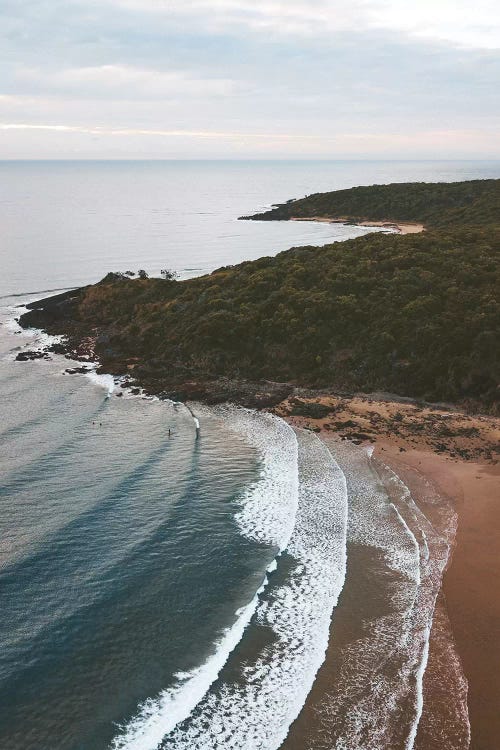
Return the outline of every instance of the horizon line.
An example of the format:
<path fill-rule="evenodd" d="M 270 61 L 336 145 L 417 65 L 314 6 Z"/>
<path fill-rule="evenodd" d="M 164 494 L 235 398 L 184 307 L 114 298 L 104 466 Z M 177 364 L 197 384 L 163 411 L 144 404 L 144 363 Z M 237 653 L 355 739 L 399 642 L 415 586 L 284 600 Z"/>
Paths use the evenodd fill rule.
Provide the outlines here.
<path fill-rule="evenodd" d="M 500 157 L 479 156 L 471 157 L 455 157 L 449 156 L 441 158 L 437 157 L 402 157 L 380 156 L 376 157 L 370 156 L 357 156 L 335 157 L 331 156 L 319 157 L 278 156 L 272 157 L 205 157 L 201 156 L 193 157 L 120 157 L 111 156 L 105 157 L 75 157 L 71 156 L 65 157 L 45 157 L 0 157 L 0 163 L 41 162 L 107 162 L 111 161 L 118 162 L 197 162 L 201 161 L 212 162 L 271 162 L 275 161 L 280 162 L 418 162 L 500 162 Z"/>

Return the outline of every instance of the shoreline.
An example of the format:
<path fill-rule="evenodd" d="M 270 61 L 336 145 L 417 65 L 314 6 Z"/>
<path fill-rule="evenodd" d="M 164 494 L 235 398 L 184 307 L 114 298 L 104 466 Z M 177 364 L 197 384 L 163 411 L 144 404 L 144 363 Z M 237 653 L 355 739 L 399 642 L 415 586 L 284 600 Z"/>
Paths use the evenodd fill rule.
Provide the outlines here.
<path fill-rule="evenodd" d="M 340 224 L 344 225 L 379 228 L 385 228 L 403 235 L 420 233 L 426 230 L 423 223 L 411 222 L 373 221 L 369 220 L 357 221 L 350 220 L 346 217 L 334 218 L 317 216 L 319 217 L 292 217 L 288 220 L 299 222 L 308 222 L 310 221 L 322 223 Z"/>
<path fill-rule="evenodd" d="M 414 745 L 415 750 L 465 750 L 469 746 L 466 736 L 468 722 L 472 735 L 471 750 L 495 750 L 500 732 L 500 719 L 497 708 L 500 701 L 500 644 L 496 636 L 500 625 L 500 604 L 496 599 L 497 582 L 500 576 L 500 560 L 494 555 L 500 544 L 500 504 L 497 500 L 500 475 L 500 462 L 490 451 L 493 440 L 500 438 L 500 419 L 482 416 L 470 417 L 462 414 L 384 400 L 379 401 L 366 397 L 344 399 L 322 397 L 304 403 L 342 407 L 333 417 L 344 421 L 344 439 L 374 445 L 374 457 L 390 467 L 409 488 L 418 505 L 430 491 L 452 503 L 458 517 L 458 528 L 443 577 L 434 615 L 430 638 L 428 663 L 423 676 L 423 709 Z M 320 731 L 320 719 L 317 708 L 322 696 L 328 692 L 329 680 L 338 668 L 338 655 L 334 639 L 339 637 L 338 622 L 330 630 L 330 642 L 325 661 L 300 716 L 292 727 L 282 750 L 295 750 L 309 746 L 306 741 Z M 279 406 L 277 412 L 293 425 L 313 429 L 322 439 L 331 440 L 330 419 L 289 414 L 290 402 Z M 443 416 L 449 433 L 460 433 L 441 438 L 436 449 L 436 428 Z M 380 418 L 378 431 L 365 435 L 368 413 L 375 422 Z M 395 430 L 385 430 L 388 418 L 396 416 Z M 412 424 L 425 426 L 416 433 L 412 431 Z M 406 430 L 398 426 L 401 413 Z"/>
<path fill-rule="evenodd" d="M 500 645 L 497 637 L 500 627 L 500 605 L 497 595 L 500 565 L 497 553 L 500 543 L 499 465 L 481 462 L 451 462 L 431 454 L 404 457 L 410 466 L 418 461 L 420 470 L 437 488 L 440 493 L 454 499 L 458 517 L 458 527 L 451 559 L 444 576 L 442 589 L 454 638 L 468 682 L 468 704 L 472 735 L 471 750 L 495 750 L 500 732 L 500 716 L 498 710 L 500 699 Z"/>
<path fill-rule="evenodd" d="M 485 549 L 480 541 L 500 529 L 500 508 L 495 508 L 493 495 L 500 473 L 495 447 L 500 439 L 500 419 L 484 415 L 470 416 L 447 405 L 423 404 L 407 398 L 385 394 L 333 396 L 313 394 L 305 389 L 284 388 L 283 400 L 275 406 L 278 399 L 270 386 L 287 385 L 270 383 L 269 403 L 259 397 L 250 407 L 267 409 L 285 418 L 294 426 L 308 428 L 325 436 L 329 433 L 357 443 L 375 444 L 375 456 L 392 468 L 407 483 L 407 473 L 421 473 L 424 483 L 430 483 L 453 500 L 459 515 L 459 530 L 452 559 L 444 578 L 437 611 L 444 630 L 449 626 L 450 637 L 456 644 L 469 686 L 469 708 L 473 739 L 472 750 L 495 750 L 497 737 L 500 732 L 500 721 L 497 717 L 497 706 L 500 695 L 500 644 L 495 643 L 494 626 L 500 622 L 500 607 L 494 603 L 495 586 L 500 574 L 500 562 L 493 559 L 494 544 Z M 423 683 L 433 671 L 440 677 L 445 673 L 448 681 L 454 656 L 441 647 L 434 631 L 431 636 L 429 660 Z M 433 721 L 428 712 L 429 703 L 439 704 L 439 693 L 425 686 L 423 711 L 414 750 L 443 750 L 428 736 L 421 738 L 420 727 L 432 727 Z M 305 715 L 312 727 L 317 719 L 311 700 L 318 690 L 328 690 L 331 638 L 326 658 L 297 722 Z M 76 358 L 88 362 L 97 361 L 89 340 Z M 282 748 L 292 750 L 303 750 L 303 746 L 290 744 L 294 740 L 288 738 Z M 289 414 L 298 404 L 306 408 L 305 414 Z M 478 580 L 484 579 L 490 565 L 489 575 L 477 595 Z M 478 502 L 486 507 L 487 513 L 476 512 Z M 231 393 L 224 388 L 225 400 L 231 400 Z M 490 669 L 493 651 L 495 670 Z M 288 734 L 293 739 L 295 723 Z M 470 642 L 470 632 L 478 635 Z M 306 413 L 312 406 L 316 414 Z M 500 545 L 500 530 L 495 539 Z M 447 674 L 439 660 L 446 663 Z M 480 482 L 485 476 L 490 478 L 488 482 Z M 468 590 L 462 590 L 465 578 Z M 484 683 L 488 684 L 488 695 L 484 689 Z M 482 744 L 475 744 L 479 736 Z M 138 382 L 131 380 L 129 387 Z"/>

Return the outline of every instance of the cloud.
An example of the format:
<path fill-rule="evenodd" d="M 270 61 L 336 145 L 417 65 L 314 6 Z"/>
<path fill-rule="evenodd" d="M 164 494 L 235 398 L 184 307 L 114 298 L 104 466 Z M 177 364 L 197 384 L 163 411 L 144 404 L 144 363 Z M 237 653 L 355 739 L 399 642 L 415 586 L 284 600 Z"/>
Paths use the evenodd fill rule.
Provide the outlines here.
<path fill-rule="evenodd" d="M 447 41 L 454 44 L 487 49 L 500 49 L 500 6 L 496 0 L 477 0 L 473 3 L 468 0 L 395 0 L 315 0 L 309 3 L 302 0 L 191 0 L 187 2 L 180 0 L 103 0 L 124 10 L 155 14 L 171 21 L 188 18 L 209 25 L 212 29 L 245 28 L 258 32 L 267 30 L 277 34 L 308 35 L 321 35 L 345 31 L 364 31 L 372 29 L 386 30 L 422 38 Z"/>
<path fill-rule="evenodd" d="M 431 130 L 427 131 L 411 130 L 405 133 L 395 132 L 338 132 L 334 134 L 317 133 L 251 132 L 216 131 L 134 128 L 113 128 L 98 126 L 85 126 L 62 124 L 0 123 L 0 131 L 44 131 L 62 134 L 80 134 L 110 137 L 143 137 L 173 139 L 217 140 L 225 142 L 230 141 L 261 141 L 265 144 L 280 142 L 284 143 L 289 142 L 293 147 L 297 142 L 312 152 L 326 145 L 343 148 L 347 145 L 351 148 L 359 145 L 370 146 L 377 145 L 383 148 L 390 146 L 420 145 L 425 142 L 435 147 L 445 144 L 458 146 L 473 143 L 480 135 L 479 131 L 458 129 L 450 130 Z M 489 145 L 500 146 L 500 137 L 498 131 L 489 132 Z"/>
<path fill-rule="evenodd" d="M 408 34 L 421 38 L 448 41 L 464 47 L 491 49 L 500 49 L 500 6 L 496 0 L 422 0 L 415 2 L 392 0 L 378 0 L 373 16 L 374 26 Z"/>
<path fill-rule="evenodd" d="M 226 96 L 235 94 L 237 89 L 236 83 L 229 79 L 196 77 L 186 71 L 169 71 L 140 68 L 124 64 L 107 64 L 103 65 L 61 69 L 54 71 L 45 71 L 34 68 L 22 68 L 16 72 L 16 83 L 36 88 L 39 91 L 75 93 L 81 96 L 124 98 L 129 100 L 135 98 L 155 99 L 161 97 Z"/>
<path fill-rule="evenodd" d="M 0 157 L 22 153 L 23 143 L 31 144 L 29 154 L 55 148 L 56 141 L 75 144 L 73 149 L 102 154 L 112 142 L 142 153 L 182 143 L 187 153 L 210 155 L 259 153 L 318 154 L 386 153 L 392 142 L 395 154 L 429 154 L 451 153 L 448 145 L 473 157 L 475 140 L 477 154 L 494 154 L 499 146 L 500 101 L 497 90 L 500 77 L 499 10 L 491 0 L 478 0 L 473 6 L 459 0 L 314 0 L 116 0 L 2 0 L 0 91 L 0 121 L 10 128 L 1 130 Z"/>
<path fill-rule="evenodd" d="M 171 21 L 188 18 L 202 23 L 214 29 L 237 27 L 261 31 L 269 30 L 280 33 L 306 35 L 321 33 L 326 30 L 339 31 L 355 28 L 362 22 L 369 5 L 368 0 L 336 0 L 335 6 L 328 0 L 315 0 L 314 4 L 300 0 L 227 0 L 192 0 L 187 3 L 179 0 L 104 0 L 124 10 L 155 14 Z"/>
<path fill-rule="evenodd" d="M 284 140 L 315 140 L 317 136 L 298 134 L 277 133 L 233 132 L 203 131 L 133 128 L 113 128 L 98 126 L 90 127 L 74 125 L 54 124 L 6 123 L 0 123 L 0 130 L 9 131 L 44 131 L 66 133 L 78 133 L 109 136 L 140 136 L 220 139 L 224 140 L 231 139 L 246 139 L 269 140 L 275 139 Z"/>

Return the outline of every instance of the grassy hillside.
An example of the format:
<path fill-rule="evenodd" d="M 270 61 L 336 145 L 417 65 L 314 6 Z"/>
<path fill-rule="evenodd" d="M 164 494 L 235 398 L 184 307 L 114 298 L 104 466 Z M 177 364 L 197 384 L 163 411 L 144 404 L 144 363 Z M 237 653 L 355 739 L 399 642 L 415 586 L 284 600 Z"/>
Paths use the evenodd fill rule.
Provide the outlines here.
<path fill-rule="evenodd" d="M 355 188 L 331 192 L 314 194 L 302 199 L 286 203 L 264 213 L 242 218 L 265 220 L 280 220 L 317 217 L 339 218 L 355 221 L 367 220 L 396 222 L 412 221 L 422 223 L 429 227 L 476 226 L 488 224 L 500 225 L 500 180 L 476 180 L 456 183 L 398 183 Z"/>
<path fill-rule="evenodd" d="M 287 381 L 306 386 L 369 391 L 381 389 L 415 397 L 468 403 L 494 412 L 498 407 L 500 306 L 498 301 L 500 230 L 465 228 L 404 236 L 373 233 L 361 238 L 319 248 L 307 247 L 291 249 L 276 256 L 221 269 L 211 275 L 182 282 L 156 279 L 110 278 L 82 290 L 58 311 L 29 313 L 25 322 L 43 325 L 53 331 L 70 333 L 75 339 L 97 334 L 97 353 L 110 371 L 123 371 L 129 365 L 159 387 L 191 379 L 242 378 Z"/>

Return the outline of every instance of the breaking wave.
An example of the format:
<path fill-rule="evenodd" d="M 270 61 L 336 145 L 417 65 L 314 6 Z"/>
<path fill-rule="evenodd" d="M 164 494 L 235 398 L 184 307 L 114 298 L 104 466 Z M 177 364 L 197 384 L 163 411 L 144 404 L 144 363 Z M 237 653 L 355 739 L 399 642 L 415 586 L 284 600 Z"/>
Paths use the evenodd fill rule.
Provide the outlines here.
<path fill-rule="evenodd" d="M 277 572 L 264 583 L 250 604 L 239 611 L 237 620 L 219 642 L 215 654 L 200 668 L 179 678 L 179 685 L 144 704 L 134 719 L 125 726 L 112 744 L 113 750 L 153 750 L 161 740 L 164 749 L 276 750 L 285 738 L 289 728 L 303 706 L 326 652 L 331 617 L 346 576 L 347 490 L 344 475 L 324 445 L 311 433 L 295 433 L 285 422 L 273 416 L 230 407 L 222 407 L 209 411 L 200 406 L 196 414 L 214 413 L 261 451 L 263 467 L 260 480 L 247 490 L 236 518 L 243 534 L 266 544 L 272 544 L 280 553 L 267 570 Z M 245 646 L 246 633 L 263 636 L 264 644 L 258 648 Z M 233 662 L 230 669 L 222 669 L 228 659 Z M 240 641 L 239 649 L 229 657 Z M 231 676 L 235 668 L 238 679 Z"/>
<path fill-rule="evenodd" d="M 377 750 L 393 747 L 413 748 L 423 708 L 423 679 L 426 668 L 435 605 L 455 528 L 456 519 L 451 508 L 442 503 L 434 510 L 433 523 L 416 504 L 408 488 L 388 467 L 373 459 L 369 451 L 333 439 L 327 443 L 346 474 L 349 491 L 349 523 L 348 546 L 351 557 L 351 579 L 348 586 L 355 591 L 376 592 L 376 603 L 366 610 L 356 601 L 356 618 L 364 612 L 363 628 L 358 637 L 343 644 L 338 657 L 338 673 L 329 691 L 318 707 L 321 728 L 318 748 L 361 750 L 367 747 Z"/>
<path fill-rule="evenodd" d="M 85 375 L 91 382 L 100 387 L 106 389 L 106 398 L 109 398 L 113 393 L 115 386 L 115 381 L 113 376 L 108 374 L 98 374 L 93 370 L 89 370 Z"/>

